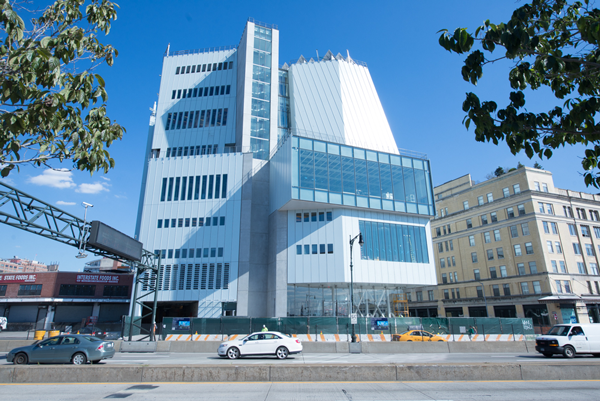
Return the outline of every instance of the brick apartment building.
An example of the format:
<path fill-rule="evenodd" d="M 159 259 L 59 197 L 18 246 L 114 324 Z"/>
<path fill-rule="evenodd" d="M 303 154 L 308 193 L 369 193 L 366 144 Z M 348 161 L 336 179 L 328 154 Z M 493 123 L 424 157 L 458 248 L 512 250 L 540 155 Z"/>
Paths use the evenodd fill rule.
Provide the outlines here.
<path fill-rule="evenodd" d="M 17 323 L 34 324 L 36 329 L 50 329 L 53 325 L 58 326 L 67 324 L 72 325 L 92 316 L 97 317 L 98 323 L 115 323 L 120 321 L 122 316 L 128 314 L 133 275 L 129 274 L 96 274 L 72 272 L 43 272 L 41 273 L 26 273 L 0 274 L 0 315 L 8 318 L 9 324 Z"/>

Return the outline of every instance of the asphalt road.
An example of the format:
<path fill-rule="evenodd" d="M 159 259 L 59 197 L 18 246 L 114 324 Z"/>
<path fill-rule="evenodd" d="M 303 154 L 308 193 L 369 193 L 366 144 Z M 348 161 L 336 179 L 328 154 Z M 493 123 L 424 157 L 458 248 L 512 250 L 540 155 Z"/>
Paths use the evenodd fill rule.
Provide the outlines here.
<path fill-rule="evenodd" d="M 524 381 L 504 382 L 411 382 L 389 383 L 384 382 L 342 383 L 338 382 L 318 383 L 216 383 L 88 384 L 48 385 L 0 385 L 0 390 L 3 399 L 14 401 L 40 399 L 47 401 L 60 400 L 69 401 L 115 399 L 125 398 L 129 401 L 142 400 L 200 400 L 223 401 L 227 400 L 262 401 L 289 401 L 316 400 L 332 401 L 435 400 L 488 401 L 520 400 L 560 401 L 571 400 L 597 400 L 600 393 L 600 381 Z"/>
<path fill-rule="evenodd" d="M 425 353 L 403 354 L 371 354 L 321 353 L 292 355 L 285 360 L 279 360 L 274 357 L 247 357 L 236 360 L 231 360 L 219 357 L 214 353 L 116 353 L 114 358 L 103 361 L 102 364 L 111 365 L 121 364 L 134 365 L 224 365 L 233 364 L 237 365 L 268 364 L 374 364 L 390 363 L 392 364 L 465 363 L 545 363 L 549 361 L 567 364 L 578 363 L 595 364 L 600 366 L 600 358 L 595 358 L 591 356 L 578 356 L 573 359 L 568 359 L 558 356 L 548 359 L 537 353 L 524 354 L 506 353 L 492 353 L 488 354 L 480 353 Z M 0 353 L 0 365 L 6 365 L 6 353 Z"/>

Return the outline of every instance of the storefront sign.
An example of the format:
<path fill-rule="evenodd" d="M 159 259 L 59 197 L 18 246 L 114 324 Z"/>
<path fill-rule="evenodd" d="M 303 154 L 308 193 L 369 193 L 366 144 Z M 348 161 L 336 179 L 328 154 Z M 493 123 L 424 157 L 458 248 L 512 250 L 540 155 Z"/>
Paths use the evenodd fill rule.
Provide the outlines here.
<path fill-rule="evenodd" d="M 76 280 L 77 283 L 96 283 L 115 284 L 119 284 L 119 275 L 98 275 L 80 274 L 82 275 L 77 275 Z"/>
<path fill-rule="evenodd" d="M 389 329 L 389 325 L 388 320 L 387 318 L 371 318 L 371 330 L 376 331 L 380 331 L 387 330 Z"/>
<path fill-rule="evenodd" d="M 18 274 L 14 275 L 0 275 L 0 284 L 5 283 L 34 283 L 36 280 L 37 275 L 35 274 Z"/>

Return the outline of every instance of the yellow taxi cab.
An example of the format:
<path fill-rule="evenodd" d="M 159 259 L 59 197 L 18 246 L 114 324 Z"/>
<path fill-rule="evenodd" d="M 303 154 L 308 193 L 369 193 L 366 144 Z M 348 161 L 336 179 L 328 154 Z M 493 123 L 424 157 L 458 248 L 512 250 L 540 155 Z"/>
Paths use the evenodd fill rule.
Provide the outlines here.
<path fill-rule="evenodd" d="M 403 341 L 412 342 L 410 341 L 419 342 L 429 342 L 433 341 L 442 342 L 446 342 L 445 339 L 437 335 L 428 332 L 423 330 L 411 330 L 398 334 L 392 335 L 392 341 Z"/>

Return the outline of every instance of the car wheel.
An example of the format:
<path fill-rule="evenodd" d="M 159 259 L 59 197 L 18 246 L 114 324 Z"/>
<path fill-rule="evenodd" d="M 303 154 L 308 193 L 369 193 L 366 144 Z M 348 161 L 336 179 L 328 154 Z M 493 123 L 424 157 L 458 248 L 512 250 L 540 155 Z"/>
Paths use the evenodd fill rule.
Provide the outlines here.
<path fill-rule="evenodd" d="M 285 359 L 288 357 L 289 353 L 288 349 L 287 348 L 282 346 L 282 347 L 277 348 L 276 353 L 277 358 L 280 359 Z"/>
<path fill-rule="evenodd" d="M 240 353 L 239 349 L 235 347 L 232 347 L 227 350 L 227 357 L 230 359 L 236 359 L 240 357 Z"/>
<path fill-rule="evenodd" d="M 412 342 L 412 340 L 407 340 L 407 342 Z"/>
<path fill-rule="evenodd" d="M 74 354 L 71 360 L 72 364 L 77 365 L 82 365 L 87 363 L 87 357 L 82 353 L 77 353 L 75 354 Z"/>
<path fill-rule="evenodd" d="M 569 345 L 567 345 L 566 347 L 565 345 L 563 352 L 563 356 L 566 358 L 573 358 L 575 355 L 575 351 L 573 347 Z"/>
<path fill-rule="evenodd" d="M 551 353 L 543 353 L 543 356 L 547 358 L 549 358 L 553 356 L 553 354 Z"/>
<path fill-rule="evenodd" d="M 26 354 L 24 353 L 19 353 L 14 357 L 13 362 L 15 364 L 21 365 L 28 364 L 28 358 Z"/>
<path fill-rule="evenodd" d="M 437 340 L 437 342 L 444 342 L 444 340 Z"/>

